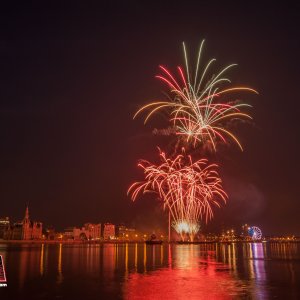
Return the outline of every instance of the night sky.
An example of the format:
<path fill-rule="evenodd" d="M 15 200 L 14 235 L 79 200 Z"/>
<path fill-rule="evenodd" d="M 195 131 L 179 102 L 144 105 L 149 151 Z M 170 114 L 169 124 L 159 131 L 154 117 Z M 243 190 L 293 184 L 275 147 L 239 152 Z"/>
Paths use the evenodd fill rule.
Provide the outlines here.
<path fill-rule="evenodd" d="M 90 222 L 111 222 L 143 227 L 161 226 L 163 217 L 157 200 L 146 198 L 132 204 L 126 194 L 127 188 L 133 181 L 142 179 L 142 174 L 136 167 L 139 158 L 157 161 L 157 145 L 168 148 L 169 139 L 151 135 L 152 129 L 168 126 L 167 121 L 154 119 L 145 127 L 142 118 L 133 121 L 132 117 L 137 108 L 153 99 L 162 99 L 166 87 L 153 77 L 158 73 L 158 65 L 162 64 L 174 68 L 183 64 L 182 41 L 186 41 L 191 57 L 196 57 L 196 51 L 202 39 L 206 39 L 204 54 L 205 59 L 217 57 L 216 71 L 229 63 L 239 63 L 228 74 L 234 83 L 242 83 L 258 90 L 260 95 L 243 94 L 243 100 L 254 106 L 250 111 L 255 120 L 250 124 L 241 124 L 235 131 L 246 150 L 242 153 L 234 144 L 211 156 L 212 160 L 220 163 L 224 186 L 229 195 L 228 204 L 215 211 L 215 219 L 204 229 L 219 231 L 222 227 L 239 226 L 246 222 L 260 227 L 265 234 L 300 234 L 299 163 L 299 91 L 299 29 L 300 6 L 271 3 L 268 7 L 248 0 L 237 6 L 226 2 L 222 6 L 209 1 L 177 2 L 130 1 L 119 4 L 113 0 L 99 6 L 65 5 L 44 2 L 21 6 L 1 7 L 0 18 L 1 27 L 0 56 L 1 69 L 0 106 L 0 216 L 10 216 L 13 221 L 23 218 L 26 203 L 29 202 L 31 217 L 58 229 Z"/>

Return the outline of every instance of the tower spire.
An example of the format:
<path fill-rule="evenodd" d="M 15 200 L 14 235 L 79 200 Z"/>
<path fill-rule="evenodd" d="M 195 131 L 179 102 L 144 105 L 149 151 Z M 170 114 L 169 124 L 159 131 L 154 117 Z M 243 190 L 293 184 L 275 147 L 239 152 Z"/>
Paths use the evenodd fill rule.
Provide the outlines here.
<path fill-rule="evenodd" d="M 29 217 L 29 206 L 28 201 L 26 204 L 25 217 L 24 219 L 27 219 L 28 221 Z"/>

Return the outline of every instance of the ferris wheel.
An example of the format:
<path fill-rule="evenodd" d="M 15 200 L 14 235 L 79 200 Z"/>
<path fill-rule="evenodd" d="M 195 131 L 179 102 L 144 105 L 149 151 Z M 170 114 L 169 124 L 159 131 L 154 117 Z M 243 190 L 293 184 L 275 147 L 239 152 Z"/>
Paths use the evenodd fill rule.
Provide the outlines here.
<path fill-rule="evenodd" d="M 259 227 L 254 226 L 250 226 L 252 227 L 249 227 L 248 232 L 252 239 L 252 240 L 257 241 L 255 240 L 260 240 L 262 237 L 262 233 Z"/>

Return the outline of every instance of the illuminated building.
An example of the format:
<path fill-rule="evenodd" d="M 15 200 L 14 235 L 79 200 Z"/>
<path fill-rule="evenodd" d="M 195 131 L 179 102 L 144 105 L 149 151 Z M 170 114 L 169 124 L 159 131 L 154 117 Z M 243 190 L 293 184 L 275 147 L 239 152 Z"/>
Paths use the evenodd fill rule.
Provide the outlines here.
<path fill-rule="evenodd" d="M 244 224 L 242 227 L 241 239 L 242 238 L 244 240 L 250 240 L 251 238 L 249 235 L 248 231 L 250 227 L 249 226 L 248 224 Z"/>
<path fill-rule="evenodd" d="M 116 239 L 115 238 L 115 225 L 114 225 L 110 223 L 105 223 L 104 225 L 103 232 L 103 236 L 104 240 Z"/>
<path fill-rule="evenodd" d="M 23 236 L 23 222 L 17 222 L 13 224 L 7 232 L 6 235 L 6 239 L 17 240 L 22 240 Z"/>
<path fill-rule="evenodd" d="M 41 222 L 31 221 L 29 218 L 29 211 L 28 206 L 26 207 L 25 216 L 23 222 L 23 226 L 22 239 L 24 240 L 41 239 L 42 237 L 42 224 Z"/>
<path fill-rule="evenodd" d="M 3 217 L 5 218 L 0 218 L 0 239 L 3 239 L 5 235 L 5 232 L 9 229 L 10 223 L 9 218 L 7 217 Z"/>
<path fill-rule="evenodd" d="M 64 235 L 63 235 L 65 240 L 100 240 L 101 236 L 101 226 L 100 222 L 99 224 L 86 223 L 82 228 L 73 227 L 69 227 L 65 229 Z"/>
<path fill-rule="evenodd" d="M 29 210 L 27 205 L 26 209 L 25 214 L 23 221 L 17 222 L 12 225 L 13 226 L 8 226 L 8 227 L 4 234 L 4 239 L 13 240 L 32 240 L 41 239 L 42 237 L 42 224 L 41 222 L 31 221 L 29 217 Z"/>
<path fill-rule="evenodd" d="M 87 234 L 87 238 L 90 240 L 99 240 L 101 237 L 101 226 L 100 222 L 99 224 L 86 223 L 82 229 L 82 230 L 84 229 Z"/>
<path fill-rule="evenodd" d="M 137 234 L 135 229 L 133 228 L 127 228 L 127 227 L 123 225 L 119 225 L 117 229 L 117 235 L 120 240 L 131 240 L 135 239 Z"/>
<path fill-rule="evenodd" d="M 65 229 L 63 235 L 64 240 L 74 240 L 74 233 L 75 227 L 69 227 Z"/>
<path fill-rule="evenodd" d="M 117 227 L 116 234 L 119 239 L 125 239 L 126 235 L 126 231 L 127 229 L 125 225 L 120 225 L 118 226 Z"/>
<path fill-rule="evenodd" d="M 52 227 L 48 227 L 46 230 L 46 239 L 51 240 L 55 240 L 55 229 Z"/>

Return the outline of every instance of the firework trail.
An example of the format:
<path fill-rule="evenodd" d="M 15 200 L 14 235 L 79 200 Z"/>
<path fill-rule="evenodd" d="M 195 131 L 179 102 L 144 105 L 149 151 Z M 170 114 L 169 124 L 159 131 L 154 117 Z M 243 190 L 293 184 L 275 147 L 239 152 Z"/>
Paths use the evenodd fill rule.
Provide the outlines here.
<path fill-rule="evenodd" d="M 139 182 L 135 182 L 129 187 L 128 192 L 131 196 L 132 200 L 135 201 L 139 195 L 151 192 L 157 193 L 164 204 L 164 208 L 169 210 L 172 217 L 174 228 L 184 241 L 184 235 L 188 234 L 192 241 L 199 228 L 199 220 L 204 218 L 206 222 L 213 217 L 213 205 L 220 207 L 220 200 L 226 203 L 227 195 L 222 188 L 222 182 L 216 170 L 218 166 L 214 164 L 209 165 L 206 159 L 203 159 L 193 162 L 192 157 L 184 152 L 173 159 L 166 156 L 166 154 L 159 149 L 161 163 L 156 165 L 144 160 L 137 165 L 144 170 L 145 181 Z"/>
<path fill-rule="evenodd" d="M 162 74 L 155 76 L 169 86 L 169 96 L 167 101 L 156 101 L 145 105 L 136 112 L 133 118 L 145 111 L 148 111 L 144 121 L 145 124 L 154 113 L 166 108 L 169 114 L 169 118 L 175 129 L 175 134 L 184 137 L 187 142 L 192 144 L 193 146 L 211 144 L 215 152 L 216 150 L 216 142 L 220 141 L 226 144 L 230 138 L 243 150 L 238 138 L 224 126 L 227 121 L 234 119 L 251 119 L 250 115 L 241 110 L 251 106 L 245 103 L 224 102 L 224 95 L 243 91 L 257 93 L 254 89 L 242 86 L 230 86 L 223 88 L 224 83 L 230 83 L 230 79 L 223 77 L 227 70 L 237 65 L 232 64 L 224 68 L 216 75 L 206 81 L 211 66 L 216 60 L 211 58 L 207 64 L 203 66 L 203 70 L 200 74 L 200 62 L 204 41 L 204 39 L 200 46 L 197 59 L 195 73 L 191 75 L 186 48 L 183 42 L 183 47 L 185 62 L 185 70 L 181 67 L 177 67 L 178 72 L 177 79 L 165 66 L 159 66 Z"/>

